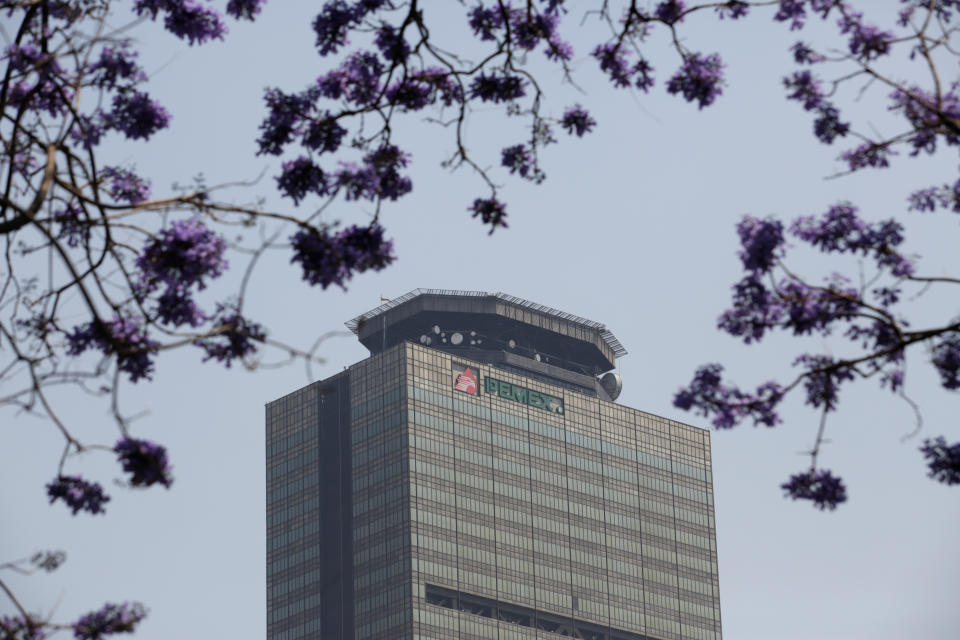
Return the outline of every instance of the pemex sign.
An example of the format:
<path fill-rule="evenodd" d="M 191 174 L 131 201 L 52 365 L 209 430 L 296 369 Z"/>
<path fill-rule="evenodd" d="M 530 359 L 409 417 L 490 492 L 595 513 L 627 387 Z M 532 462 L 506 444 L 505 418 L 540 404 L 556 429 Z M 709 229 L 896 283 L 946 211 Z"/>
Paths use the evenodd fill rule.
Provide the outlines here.
<path fill-rule="evenodd" d="M 483 376 L 483 394 L 491 395 L 523 404 L 535 408 L 562 415 L 564 414 L 564 404 L 562 399 L 551 395 L 488 376 Z M 453 363 L 453 386 L 454 390 L 471 395 L 480 395 L 480 374 L 474 367 Z"/>

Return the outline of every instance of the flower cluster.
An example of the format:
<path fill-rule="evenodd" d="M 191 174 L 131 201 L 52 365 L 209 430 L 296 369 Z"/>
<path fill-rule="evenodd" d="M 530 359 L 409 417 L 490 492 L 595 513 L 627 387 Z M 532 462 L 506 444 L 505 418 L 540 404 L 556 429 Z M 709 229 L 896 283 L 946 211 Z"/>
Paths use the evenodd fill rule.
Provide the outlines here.
<path fill-rule="evenodd" d="M 78 619 L 72 626 L 75 638 L 79 640 L 101 640 L 108 635 L 120 633 L 134 633 L 138 624 L 146 617 L 147 611 L 141 603 L 127 603 L 117 604 L 109 603 L 97 611 L 91 612 Z"/>
<path fill-rule="evenodd" d="M 201 44 L 214 39 L 222 39 L 227 31 L 220 15 L 217 11 L 195 0 L 134 0 L 134 10 L 139 16 L 148 15 L 153 20 L 161 13 L 165 14 L 164 27 L 178 38 L 185 39 L 192 45 L 196 43 Z"/>
<path fill-rule="evenodd" d="M 794 61 L 798 64 L 816 64 L 825 60 L 825 56 L 818 53 L 805 43 L 801 41 L 797 41 L 791 48 L 792 53 L 793 51 Z"/>
<path fill-rule="evenodd" d="M 908 200 L 908 210 L 915 211 L 934 211 L 938 206 L 944 208 L 948 207 L 955 213 L 960 213 L 960 180 L 957 180 L 953 185 L 945 184 L 940 187 L 931 187 L 919 190 L 909 195 Z"/>
<path fill-rule="evenodd" d="M 943 336 L 932 346 L 931 359 L 941 378 L 941 383 L 944 388 L 951 390 L 960 389 L 960 331 L 954 331 Z"/>
<path fill-rule="evenodd" d="M 782 421 L 775 410 L 783 396 L 783 390 L 777 383 L 770 381 L 759 386 L 753 395 L 722 383 L 723 365 L 709 364 L 701 367 L 697 370 L 689 387 L 680 390 L 675 394 L 673 402 L 674 406 L 683 410 L 693 410 L 705 417 L 714 416 L 712 423 L 718 429 L 731 428 L 750 417 L 756 425 L 774 426 Z"/>
<path fill-rule="evenodd" d="M 742 0 L 729 0 L 715 8 L 720 20 L 722 20 L 728 17 L 734 20 L 741 18 L 746 17 L 749 11 L 750 6 Z"/>
<path fill-rule="evenodd" d="M 873 60 L 890 52 L 890 44 L 895 38 L 894 34 L 888 31 L 882 31 L 873 25 L 862 25 L 862 13 L 849 10 L 839 19 L 841 33 L 850 34 L 848 45 L 850 52 L 863 62 Z"/>
<path fill-rule="evenodd" d="M 351 4 L 345 0 L 330 0 L 325 3 L 321 11 L 316 17 L 312 25 L 316 36 L 316 46 L 322 56 L 337 52 L 340 48 L 348 43 L 347 35 L 350 29 L 360 23 L 366 15 L 379 9 L 382 5 L 386 4 L 386 0 L 359 0 Z"/>
<path fill-rule="evenodd" d="M 509 168 L 511 174 L 517 173 L 522 177 L 527 177 L 534 167 L 535 160 L 530 150 L 523 144 L 511 146 L 503 149 L 501 161 L 502 166 Z"/>
<path fill-rule="evenodd" d="M 227 13 L 237 19 L 244 19 L 253 21 L 255 16 L 261 12 L 262 7 L 266 2 L 266 0 L 229 0 L 226 9 Z"/>
<path fill-rule="evenodd" d="M 508 228 L 505 204 L 492 197 L 485 199 L 479 198 L 475 199 L 470 209 L 472 212 L 472 217 L 480 217 L 482 223 L 490 225 L 490 229 L 488 233 L 491 234 L 499 227 Z"/>
<path fill-rule="evenodd" d="M 840 477 L 833 476 L 829 470 L 812 470 L 792 475 L 788 481 L 780 486 L 787 496 L 795 500 L 809 500 L 813 502 L 814 506 L 822 510 L 828 509 L 832 510 L 847 500 L 846 489 Z"/>
<path fill-rule="evenodd" d="M 136 92 L 122 92 L 113 97 L 113 110 L 102 115 L 105 125 L 123 133 L 129 139 L 142 139 L 146 140 L 159 130 L 166 128 L 169 124 L 170 116 L 166 109 L 156 101 L 152 101 L 146 93 Z"/>
<path fill-rule="evenodd" d="M 595 127 L 597 123 L 581 105 L 577 104 L 572 107 L 568 107 L 565 111 L 561 120 L 561 126 L 571 135 L 575 134 L 580 137 L 589 132 Z"/>
<path fill-rule="evenodd" d="M 135 439 L 124 436 L 115 445 L 113 449 L 122 465 L 123 471 L 131 474 L 130 485 L 136 487 L 148 487 L 154 484 L 159 483 L 169 488 L 173 481 L 166 451 L 163 446 L 144 440 Z"/>
<path fill-rule="evenodd" d="M 848 134 L 850 128 L 849 123 L 841 122 L 839 111 L 834 105 L 825 99 L 822 88 L 819 83 L 808 70 L 795 72 L 792 76 L 783 79 L 784 86 L 789 90 L 788 99 L 801 102 L 805 110 L 814 112 L 818 115 L 814 122 L 814 134 L 822 143 L 831 144 L 838 137 L 842 137 Z"/>
<path fill-rule="evenodd" d="M 54 219 L 59 225 L 58 238 L 65 240 L 68 246 L 73 247 L 83 246 L 90 239 L 90 225 L 84 210 L 75 202 L 70 202 L 65 207 L 54 212 Z"/>
<path fill-rule="evenodd" d="M 479 99 L 484 102 L 488 101 L 496 103 L 513 101 L 525 95 L 524 82 L 517 76 L 507 74 L 489 73 L 491 74 L 481 73 L 473 79 L 470 88 L 470 97 Z"/>
<path fill-rule="evenodd" d="M 806 403 L 815 408 L 823 407 L 825 411 L 835 411 L 838 403 L 838 392 L 840 383 L 854 379 L 854 371 L 851 366 L 828 356 L 803 354 L 794 361 L 794 365 L 800 365 L 806 368 L 804 383 L 804 388 L 806 392 Z"/>
<path fill-rule="evenodd" d="M 194 345 L 202 349 L 205 353 L 203 361 L 214 359 L 225 364 L 228 369 L 234 360 L 248 356 L 256 351 L 256 346 L 253 342 L 264 342 L 266 338 L 266 332 L 261 325 L 243 317 L 235 305 L 227 304 L 220 304 L 213 321 L 214 328 L 210 335 L 194 342 Z"/>
<path fill-rule="evenodd" d="M 654 10 L 654 14 L 656 18 L 665 23 L 671 25 L 682 20 L 683 15 L 686 10 L 686 6 L 683 0 L 664 0 L 657 5 Z"/>
<path fill-rule="evenodd" d="M 845 151 L 841 154 L 840 158 L 848 163 L 850 171 L 854 171 L 868 167 L 877 168 L 885 168 L 889 166 L 889 156 L 897 154 L 892 150 L 888 144 L 880 144 L 867 142 L 860 145 L 853 149 Z"/>
<path fill-rule="evenodd" d="M 947 485 L 960 484 L 960 441 L 949 445 L 943 436 L 932 439 L 927 439 L 920 449 L 927 461 L 929 470 L 929 476 L 937 481 Z"/>
<path fill-rule="evenodd" d="M 394 261 L 392 241 L 384 239 L 384 230 L 378 223 L 365 227 L 351 226 L 335 234 L 319 233 L 311 229 L 300 230 L 290 238 L 294 254 L 291 262 L 299 262 L 303 270 L 303 279 L 312 285 L 320 285 L 324 290 L 333 283 L 345 289 L 345 284 L 356 273 L 362 273 L 368 270 L 379 271 Z"/>
<path fill-rule="evenodd" d="M 301 156 L 293 160 L 284 162 L 282 166 L 282 173 L 276 179 L 279 190 L 287 197 L 293 200 L 295 207 L 308 195 L 312 193 L 322 197 L 329 194 L 329 186 L 325 172 L 307 157 Z"/>
<path fill-rule="evenodd" d="M 960 96 L 958 96 L 958 84 L 954 83 L 949 91 L 943 93 L 940 99 L 915 86 L 907 90 L 896 89 L 891 95 L 890 111 L 902 113 L 915 131 L 908 140 L 913 148 L 911 155 L 917 155 L 922 151 L 932 154 L 936 149 L 937 136 L 942 134 L 945 144 L 953 146 L 960 145 L 960 134 L 956 125 L 952 127 L 942 127 L 945 121 L 956 122 L 960 121 Z"/>
<path fill-rule="evenodd" d="M 667 84 L 667 91 L 672 94 L 680 93 L 689 102 L 697 101 L 699 110 L 709 105 L 722 93 L 723 75 L 722 70 L 725 66 L 717 54 L 703 56 L 699 53 L 694 53 L 685 57 L 684 61 L 680 68 L 670 79 Z"/>
<path fill-rule="evenodd" d="M 772 269 L 778 258 L 783 256 L 783 227 L 780 221 L 773 219 L 762 220 L 746 215 L 737 226 L 737 230 L 741 243 L 740 257 L 745 269 L 752 272 L 765 273 Z"/>
<path fill-rule="evenodd" d="M 66 335 L 68 354 L 74 356 L 81 354 L 92 347 L 99 350 L 106 355 L 116 355 L 119 370 L 128 374 L 130 381 L 135 383 L 141 379 L 150 379 L 155 367 L 151 357 L 159 344 L 150 339 L 137 318 L 115 315 L 110 321 L 106 322 L 96 319 L 84 325 L 79 325 L 70 333 Z"/>
<path fill-rule="evenodd" d="M 103 493 L 103 487 L 98 483 L 85 481 L 79 476 L 65 476 L 61 475 L 46 485 L 47 493 L 51 504 L 59 499 L 63 500 L 75 515 L 81 510 L 96 514 L 105 512 L 103 505 L 110 500 L 110 497 Z"/>
<path fill-rule="evenodd" d="M 136 62 L 137 52 L 129 48 L 129 42 L 116 47 L 110 46 L 102 48 L 99 58 L 87 67 L 87 77 L 93 85 L 102 88 L 112 88 L 116 87 L 129 88 L 135 84 L 146 80 L 147 76 Z"/>
<path fill-rule="evenodd" d="M 914 266 L 911 260 L 899 254 L 895 249 L 903 240 L 903 228 L 901 224 L 892 219 L 871 225 L 861 220 L 857 215 L 857 208 L 849 203 L 842 203 L 832 206 L 820 219 L 810 216 L 796 219 L 790 229 L 793 235 L 825 253 L 850 253 L 873 256 L 879 268 L 887 268 L 895 277 L 907 277 L 913 274 Z"/>
<path fill-rule="evenodd" d="M 148 182 L 138 176 L 130 170 L 108 166 L 103 169 L 101 173 L 104 180 L 109 181 L 109 193 L 117 202 L 126 202 L 130 204 L 138 204 L 147 200 L 150 194 L 150 186 Z"/>
<path fill-rule="evenodd" d="M 43 640 L 47 637 L 47 633 L 44 627 L 39 623 L 28 617 L 20 616 L 0 616 L 0 638 L 7 640 Z"/>

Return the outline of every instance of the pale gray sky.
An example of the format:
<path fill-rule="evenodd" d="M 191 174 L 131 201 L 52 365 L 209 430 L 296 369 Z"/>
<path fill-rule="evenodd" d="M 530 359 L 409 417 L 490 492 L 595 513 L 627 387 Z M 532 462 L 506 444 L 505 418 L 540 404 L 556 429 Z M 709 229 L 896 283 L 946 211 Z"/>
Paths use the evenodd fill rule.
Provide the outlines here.
<path fill-rule="evenodd" d="M 510 204 L 510 228 L 490 236 L 465 210 L 484 185 L 467 170 L 452 174 L 438 167 L 450 146 L 446 131 L 408 119 L 397 140 L 414 151 L 414 193 L 384 210 L 383 222 L 396 241 L 398 263 L 382 273 L 357 277 L 347 293 L 307 288 L 285 252 L 269 256 L 255 272 L 247 310 L 277 338 L 302 346 L 388 298 L 419 287 L 502 291 L 606 323 L 631 353 L 621 360 L 625 405 L 699 425 L 705 421 L 672 408 L 671 397 L 701 363 L 721 361 L 744 387 L 791 374 L 788 364 L 800 350 L 848 354 L 843 343 L 778 338 L 750 348 L 716 332 L 715 324 L 740 273 L 734 225 L 744 213 L 790 217 L 821 212 L 840 199 L 852 200 L 873 220 L 899 214 L 908 227 L 908 250 L 924 255 L 922 273 L 956 275 L 956 216 L 903 214 L 907 192 L 956 178 L 955 158 L 898 159 L 892 170 L 827 181 L 840 148 L 825 148 L 812 138 L 810 116 L 785 99 L 779 80 L 792 65 L 787 48 L 798 36 L 760 15 L 744 23 L 718 22 L 710 16 L 684 29 L 691 48 L 720 51 L 728 66 L 728 87 L 714 106 L 702 112 L 662 91 L 677 58 L 656 38 L 649 47 L 659 82 L 650 95 L 614 92 L 596 71 L 583 36 L 572 35 L 583 96 L 557 82 L 547 88 L 547 110 L 558 115 L 575 100 L 590 108 L 600 124 L 586 139 L 566 138 L 544 154 L 547 182 L 537 188 L 494 171 Z M 71 516 L 63 506 L 46 504 L 43 486 L 54 475 L 62 441 L 53 426 L 36 418 L 0 413 L 4 433 L 0 449 L 0 549 L 5 560 L 47 548 L 65 548 L 69 561 L 57 573 L 13 581 L 26 606 L 68 621 L 106 601 L 140 600 L 152 611 L 137 638 L 263 638 L 265 628 L 263 403 L 367 356 L 355 338 L 331 338 L 322 350 L 328 362 L 307 379 L 302 364 L 252 373 L 199 364 L 199 353 L 183 352 L 161 357 L 155 382 L 123 389 L 126 411 L 150 408 L 133 432 L 167 445 L 175 467 L 174 488 L 134 492 L 111 486 L 121 472 L 110 455 L 89 454 L 67 468 L 107 484 L 113 495 L 106 517 Z M 960 491 L 930 482 L 917 447 L 923 437 L 945 434 L 955 441 L 958 395 L 942 391 L 922 351 L 910 359 L 907 390 L 923 409 L 924 433 L 902 442 L 915 426 L 907 403 L 864 382 L 851 387 L 830 423 L 822 464 L 845 475 L 851 500 L 832 514 L 782 499 L 779 483 L 805 467 L 819 417 L 795 398 L 784 409 L 784 424 L 772 430 L 744 427 L 712 435 L 724 632 L 732 640 L 956 638 L 960 592 Z M 133 32 L 144 42 L 143 62 L 153 74 L 151 91 L 173 114 L 172 128 L 146 145 L 113 145 L 108 150 L 154 177 L 155 194 L 203 170 L 211 183 L 268 174 L 261 183 L 236 197 L 265 196 L 272 207 L 289 208 L 274 193 L 275 160 L 253 157 L 265 85 L 297 91 L 330 66 L 313 52 L 309 23 L 320 4 L 272 1 L 256 25 L 234 25 L 227 41 L 189 50 L 150 24 Z M 469 147 L 496 165 L 500 147 L 523 140 L 520 125 L 492 110 L 476 112 L 468 134 Z M 116 436 L 106 406 L 77 397 L 63 397 L 63 412 L 86 439 L 112 444 Z M 917 327 L 957 315 L 958 301 L 931 291 L 912 312 Z M 884 133 L 896 132 L 875 87 L 857 106 Z M 790 263 L 802 273 L 856 270 L 855 261 L 828 262 L 802 252 Z M 456 46 L 460 8 L 446 2 L 436 34 Z M 345 221 L 364 219 L 364 207 L 336 205 L 327 215 Z M 900 3 L 884 0 L 877 11 L 891 17 Z M 211 287 L 211 296 L 227 292 L 227 283 Z"/>

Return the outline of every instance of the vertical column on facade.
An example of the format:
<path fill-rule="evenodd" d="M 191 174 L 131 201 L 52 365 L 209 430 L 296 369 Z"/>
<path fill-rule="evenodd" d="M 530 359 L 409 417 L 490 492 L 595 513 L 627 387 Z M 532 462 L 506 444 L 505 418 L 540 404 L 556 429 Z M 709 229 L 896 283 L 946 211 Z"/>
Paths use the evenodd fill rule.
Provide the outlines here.
<path fill-rule="evenodd" d="M 632 414 L 633 428 L 632 432 L 635 467 L 634 466 L 637 494 L 637 503 L 636 514 L 637 522 L 635 539 L 631 542 L 635 543 L 636 561 L 639 566 L 640 580 L 640 592 L 635 602 L 640 602 L 642 615 L 638 631 L 646 634 L 647 624 L 646 601 L 644 595 L 646 590 L 645 577 L 646 572 L 643 549 L 642 532 L 644 521 L 644 517 L 640 509 L 644 499 L 644 493 L 641 483 L 640 450 L 640 438 L 639 434 L 640 424 L 640 416 L 635 410 Z"/>
<path fill-rule="evenodd" d="M 705 490 L 708 500 L 708 525 L 711 561 L 711 595 L 714 625 L 714 635 L 713 640 L 722 640 L 721 610 L 719 593 L 718 556 L 716 541 L 715 508 L 713 497 L 713 482 L 710 432 L 704 430 L 702 434 L 704 467 L 708 470 L 704 479 Z"/>

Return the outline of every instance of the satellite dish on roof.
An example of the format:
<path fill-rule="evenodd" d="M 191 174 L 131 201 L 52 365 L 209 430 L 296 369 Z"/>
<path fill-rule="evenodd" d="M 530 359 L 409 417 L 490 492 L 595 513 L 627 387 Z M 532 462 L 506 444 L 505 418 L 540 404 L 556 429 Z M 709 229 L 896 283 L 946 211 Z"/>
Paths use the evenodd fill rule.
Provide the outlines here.
<path fill-rule="evenodd" d="M 608 372 L 600 378 L 600 384 L 611 400 L 616 400 L 622 391 L 622 378 L 618 373 L 612 372 Z"/>

